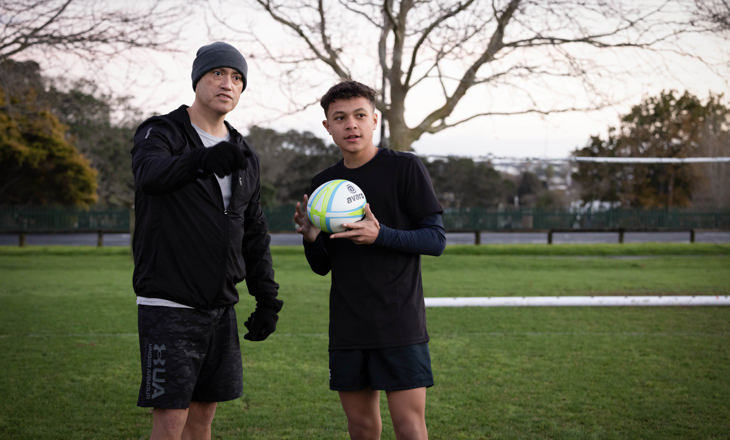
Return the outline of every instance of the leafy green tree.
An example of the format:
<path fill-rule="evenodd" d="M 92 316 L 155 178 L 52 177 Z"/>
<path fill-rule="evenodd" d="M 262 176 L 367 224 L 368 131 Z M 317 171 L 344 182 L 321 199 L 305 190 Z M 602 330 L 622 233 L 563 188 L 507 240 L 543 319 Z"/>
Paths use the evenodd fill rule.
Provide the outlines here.
<path fill-rule="evenodd" d="M 613 208 L 621 205 L 623 193 L 627 191 L 626 187 L 628 181 L 623 174 L 630 170 L 626 166 L 610 163 L 580 163 L 572 176 L 573 184 L 578 187 L 579 198 L 586 204 L 596 201 L 606 203 Z M 578 156 L 597 157 L 616 157 L 616 130 L 611 128 L 605 140 L 593 135 L 587 145 L 574 154 Z"/>
<path fill-rule="evenodd" d="M 127 97 L 114 97 L 100 92 L 96 84 L 86 80 L 67 81 L 59 78 L 44 78 L 37 63 L 33 62 L 16 62 L 8 60 L 1 63 L 2 69 L 2 83 L 5 89 L 12 91 L 15 97 L 14 103 L 6 101 L 8 109 L 21 110 L 17 102 L 24 102 L 26 98 L 18 98 L 25 92 L 32 93 L 37 107 L 52 114 L 66 127 L 65 140 L 73 145 L 97 172 L 96 176 L 97 202 L 104 205 L 126 206 L 131 207 L 133 203 L 133 178 L 131 172 L 131 158 L 129 152 L 134 131 L 142 118 L 139 111 L 131 106 Z M 46 90 L 45 83 L 52 84 Z"/>
<path fill-rule="evenodd" d="M 517 188 L 517 194 L 519 198 L 519 202 L 521 206 L 536 206 L 538 198 L 547 188 L 546 182 L 541 179 L 538 175 L 533 172 L 526 171 L 521 174 Z"/>
<path fill-rule="evenodd" d="M 710 95 L 705 105 L 697 97 L 687 92 L 679 96 L 675 91 L 664 91 L 657 97 L 650 97 L 631 109 L 630 113 L 622 117 L 620 127 L 610 129 L 606 141 L 594 136 L 588 146 L 573 152 L 577 156 L 600 156 L 626 158 L 679 158 L 698 157 L 704 155 L 710 142 L 728 134 L 730 118 L 730 110 L 721 103 L 723 97 Z M 708 186 L 707 177 L 703 168 L 692 164 L 658 163 L 624 163 L 611 166 L 601 163 L 584 163 L 579 163 L 577 172 L 573 174 L 574 181 L 581 186 L 581 195 L 584 202 L 598 201 L 613 202 L 621 206 L 634 207 L 690 207 L 696 195 Z"/>
<path fill-rule="evenodd" d="M 621 154 L 630 157 L 693 157 L 699 154 L 698 122 L 702 121 L 706 113 L 699 99 L 686 92 L 681 96 L 675 96 L 675 91 L 661 92 L 660 97 L 651 97 L 632 109 L 630 113 L 622 118 L 622 134 L 618 149 Z M 646 207 L 663 207 L 670 208 L 674 206 L 685 207 L 691 205 L 691 194 L 703 176 L 699 175 L 695 167 L 678 164 L 637 164 L 632 167 L 633 190 L 628 199 L 630 205 Z"/>
<path fill-rule="evenodd" d="M 131 158 L 130 151 L 134 132 L 142 119 L 139 111 L 129 105 L 129 97 L 114 97 L 100 92 L 97 86 L 89 81 L 79 80 L 66 85 L 61 89 L 53 86 L 45 95 L 52 110 L 69 129 L 70 136 L 81 153 L 88 158 L 91 164 L 98 172 L 97 182 L 98 202 L 103 205 L 132 207 L 134 198 L 134 184 L 131 169 Z"/>
<path fill-rule="evenodd" d="M 508 177 L 514 182 L 516 201 L 520 207 L 527 208 L 550 209 L 564 209 L 570 206 L 570 192 L 565 178 L 569 168 L 565 166 L 557 167 L 553 164 L 548 162 L 528 162 L 520 165 L 521 173 L 517 176 Z"/>
<path fill-rule="evenodd" d="M 449 157 L 445 159 L 438 159 L 424 162 L 431 176 L 432 181 L 439 200 L 444 208 L 497 208 L 509 202 L 514 193 L 513 184 L 502 176 L 489 162 L 475 162 L 472 158 Z"/>
<path fill-rule="evenodd" d="M 333 144 L 327 144 L 320 138 L 308 131 L 301 132 L 296 130 L 290 130 L 283 133 L 270 129 L 252 125 L 246 138 L 257 152 L 261 160 L 262 176 L 262 184 L 265 190 L 265 204 L 274 205 L 293 204 L 300 200 L 304 194 L 309 192 L 311 179 L 316 173 L 333 164 L 340 158 L 339 149 Z"/>
<path fill-rule="evenodd" d="M 730 208 L 730 162 L 711 162 L 696 165 L 705 176 L 705 184 L 700 191 L 694 192 L 692 196 L 694 206 L 700 209 L 706 209 L 710 210 Z M 700 144 L 701 154 L 708 157 L 730 157 L 730 132 L 728 120 L 728 110 L 720 105 L 713 105 L 714 109 L 710 111 L 699 130 L 702 140 Z"/>
<path fill-rule="evenodd" d="M 87 206 L 96 202 L 96 172 L 68 139 L 68 130 L 39 100 L 37 91 L 33 88 L 11 92 L 0 88 L 0 101 L 4 104 L 0 109 L 0 188 L 0 205 L 64 205 Z"/>

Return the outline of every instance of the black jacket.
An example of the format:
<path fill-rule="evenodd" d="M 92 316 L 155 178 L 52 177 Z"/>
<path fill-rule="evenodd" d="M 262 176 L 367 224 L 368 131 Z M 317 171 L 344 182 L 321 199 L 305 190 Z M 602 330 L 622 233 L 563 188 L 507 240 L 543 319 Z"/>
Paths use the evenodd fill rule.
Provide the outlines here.
<path fill-rule="evenodd" d="M 140 124 L 135 135 L 132 153 L 132 165 L 135 181 L 135 222 L 133 240 L 134 267 L 133 284 L 137 296 L 161 298 L 198 308 L 211 308 L 235 304 L 239 299 L 236 284 L 245 279 L 249 292 L 257 298 L 257 302 L 273 299 L 277 296 L 278 285 L 274 280 L 267 223 L 261 208 L 260 168 L 258 158 L 240 134 L 227 123 L 232 142 L 246 151 L 246 166 L 232 173 L 232 191 L 229 206 L 225 211 L 219 184 L 213 174 L 205 174 L 198 169 L 194 149 L 205 148 L 191 123 L 185 105 L 166 115 L 153 117 Z"/>

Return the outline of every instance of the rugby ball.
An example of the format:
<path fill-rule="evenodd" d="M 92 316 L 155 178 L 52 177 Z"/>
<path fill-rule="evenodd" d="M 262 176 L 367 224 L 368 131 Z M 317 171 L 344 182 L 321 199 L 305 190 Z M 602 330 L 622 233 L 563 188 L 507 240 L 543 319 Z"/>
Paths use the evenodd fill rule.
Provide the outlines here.
<path fill-rule="evenodd" d="M 345 230 L 342 224 L 360 221 L 364 216 L 364 207 L 366 203 L 366 198 L 363 192 L 357 185 L 350 181 L 342 179 L 336 179 L 323 183 L 310 195 L 307 205 L 307 215 L 314 226 L 328 233 L 340 232 Z"/>

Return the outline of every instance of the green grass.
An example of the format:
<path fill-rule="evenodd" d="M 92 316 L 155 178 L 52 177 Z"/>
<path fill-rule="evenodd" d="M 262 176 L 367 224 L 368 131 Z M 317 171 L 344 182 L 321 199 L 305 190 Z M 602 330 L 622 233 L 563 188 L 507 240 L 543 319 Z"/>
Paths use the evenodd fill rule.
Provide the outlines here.
<path fill-rule="evenodd" d="M 730 431 L 730 308 L 726 307 L 544 307 L 536 308 L 428 308 L 432 358 L 436 384 L 428 393 L 427 422 L 433 439 L 725 439 Z M 128 248 L 52 247 L 0 248 L 0 439 L 140 439 L 148 437 L 151 420 L 150 411 L 135 407 L 139 376 L 136 312 L 131 284 L 132 263 Z M 423 258 L 424 282 L 427 296 L 621 295 L 730 295 L 730 246 L 697 244 L 617 244 L 613 245 L 548 245 L 452 246 L 439 258 Z M 345 420 L 336 395 L 327 388 L 327 299 L 329 279 L 310 273 L 300 247 L 273 248 L 277 279 L 285 303 L 277 332 L 264 342 L 242 341 L 244 369 L 244 397 L 220 405 L 214 424 L 214 439 L 347 439 Z M 237 310 L 241 324 L 254 305 L 244 290 Z M 384 405 L 384 439 L 394 439 Z"/>

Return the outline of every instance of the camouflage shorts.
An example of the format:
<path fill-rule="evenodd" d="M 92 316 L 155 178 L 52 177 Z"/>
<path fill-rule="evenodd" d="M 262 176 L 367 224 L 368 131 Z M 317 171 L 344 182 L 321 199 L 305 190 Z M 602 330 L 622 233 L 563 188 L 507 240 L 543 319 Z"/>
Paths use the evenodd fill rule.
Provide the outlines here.
<path fill-rule="evenodd" d="M 242 393 L 242 364 L 235 310 L 232 306 L 208 310 L 138 305 L 138 324 L 142 377 L 137 406 L 172 409 L 187 409 L 191 401 L 204 402 L 216 402 L 230 400 L 240 397 Z"/>

